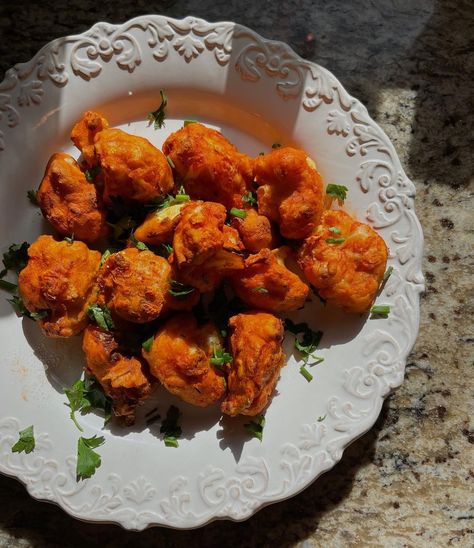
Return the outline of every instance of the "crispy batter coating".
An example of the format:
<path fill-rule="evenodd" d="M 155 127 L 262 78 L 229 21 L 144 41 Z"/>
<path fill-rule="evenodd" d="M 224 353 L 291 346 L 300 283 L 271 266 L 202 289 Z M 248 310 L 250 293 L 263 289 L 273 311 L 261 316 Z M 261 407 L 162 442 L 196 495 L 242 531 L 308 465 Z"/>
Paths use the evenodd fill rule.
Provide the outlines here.
<path fill-rule="evenodd" d="M 101 176 L 104 182 L 104 200 L 106 204 L 111 203 L 111 197 L 117 196 L 126 201 L 148 202 L 165 195 L 173 188 L 173 178 L 171 169 L 163 153 L 151 144 L 147 139 L 129 134 L 119 129 L 105 129 L 94 136 L 94 160 L 90 162 L 101 166 Z"/>
<path fill-rule="evenodd" d="M 225 379 L 210 363 L 210 359 L 213 355 L 215 349 L 223 348 L 222 340 L 216 327 L 211 323 L 199 326 L 195 318 L 190 314 L 178 314 L 166 322 L 156 334 L 150 352 L 143 351 L 143 355 L 149 364 L 151 373 L 163 384 L 168 391 L 185 401 L 194 405 L 204 407 L 215 403 L 222 398 L 225 392 Z"/>
<path fill-rule="evenodd" d="M 358 222 L 343 211 L 329 210 L 323 213 L 321 224 L 313 235 L 306 239 L 300 249 L 298 261 L 306 277 L 316 288 L 320 296 L 330 303 L 342 308 L 348 312 L 361 313 L 371 308 L 385 271 L 387 258 L 387 247 L 383 239 L 368 225 Z M 343 243 L 329 243 L 327 239 L 344 239 Z M 334 228 L 341 233 L 333 233 L 329 228 Z"/>
<path fill-rule="evenodd" d="M 107 305 L 112 313 L 125 320 L 135 323 L 145 323 L 156 319 L 162 311 L 168 292 L 170 282 L 171 268 L 167 260 L 149 251 L 140 251 L 136 248 L 127 248 L 109 256 L 100 271 L 98 281 L 100 291 L 99 302 Z"/>
<path fill-rule="evenodd" d="M 259 414 L 267 404 L 268 399 L 274 388 L 278 379 L 281 367 L 284 365 L 285 357 L 282 347 L 284 332 L 283 324 L 280 319 L 268 313 L 253 311 L 236 315 L 230 319 L 229 324 L 231 331 L 230 343 L 233 360 L 227 380 L 228 388 L 228 393 L 221 406 L 222 412 L 231 416 L 235 416 L 239 414 L 253 416 Z"/>
<path fill-rule="evenodd" d="M 173 239 L 173 255 L 172 262 L 176 265 L 179 275 L 179 280 L 196 288 L 201 292 L 207 292 L 213 290 L 221 282 L 223 278 L 238 270 L 242 269 L 244 265 L 243 259 L 238 253 L 234 252 L 236 247 L 240 248 L 238 236 L 231 228 L 224 225 L 226 217 L 226 210 L 221 204 L 210 202 L 199 202 L 192 202 L 182 210 L 181 217 L 175 231 Z"/>
<path fill-rule="evenodd" d="M 180 219 L 175 231 L 173 239 L 173 250 L 178 268 L 185 266 L 194 266 L 201 265 L 217 251 L 222 248 L 224 243 L 223 228 L 226 217 L 226 210 L 221 204 L 210 202 L 194 202 L 183 209 Z"/>
<path fill-rule="evenodd" d="M 275 239 L 270 221 L 266 216 L 260 215 L 253 209 L 246 209 L 246 218 L 233 217 L 231 224 L 238 232 L 246 249 L 252 253 L 256 253 L 265 248 L 273 249 L 275 243 Z"/>
<path fill-rule="evenodd" d="M 96 134 L 109 127 L 107 120 L 98 113 L 93 111 L 87 111 L 80 120 L 76 123 L 71 132 L 71 139 L 75 145 L 82 153 L 85 161 L 91 168 L 94 164 L 94 150 L 93 145 Z"/>
<path fill-rule="evenodd" d="M 108 234 L 109 230 L 106 221 L 106 217 L 101 198 L 95 185 L 87 180 L 76 161 L 70 155 L 62 153 L 56 153 L 50 159 L 47 165 L 46 170 L 38 191 L 38 201 L 43 214 L 53 227 L 60 235 L 65 236 L 73 234 L 76 239 L 88 242 L 93 242 Z"/>
<path fill-rule="evenodd" d="M 286 238 L 301 239 L 310 235 L 318 223 L 322 213 L 324 200 L 322 179 L 318 172 L 315 164 L 304 151 L 288 147 L 283 147 L 274 150 L 268 154 L 258 157 L 255 161 L 255 173 L 256 183 L 260 186 L 257 190 L 258 207 L 259 213 L 266 216 L 279 225 L 281 234 Z"/>
<path fill-rule="evenodd" d="M 136 238 L 144 243 L 157 246 L 163 243 L 170 243 L 173 239 L 174 232 L 181 217 L 181 212 L 187 204 L 182 202 L 163 209 L 159 209 L 147 215 L 143 222 L 135 231 Z"/>
<path fill-rule="evenodd" d="M 285 266 L 285 260 L 289 250 L 286 246 L 275 250 L 262 249 L 258 254 L 249 256 L 245 261 L 245 269 L 231 277 L 232 286 L 237 296 L 252 307 L 277 312 L 296 310 L 303 306 L 309 293 L 309 287 L 294 273 Z"/>
<path fill-rule="evenodd" d="M 236 252 L 238 253 L 246 251 L 244 245 L 239 235 L 239 232 L 234 228 L 225 224 L 224 223 L 223 230 L 223 237 L 224 239 L 223 244 L 223 248 L 226 250 Z"/>
<path fill-rule="evenodd" d="M 171 158 L 175 166 L 175 173 L 184 184 L 187 192 L 192 198 L 221 203 L 229 209 L 233 207 L 242 207 L 242 197 L 248 189 L 253 179 L 253 160 L 249 157 L 238 152 L 235 146 L 230 143 L 221 133 L 198 123 L 192 123 L 173 133 L 168 137 L 163 146 L 163 152 Z"/>
<path fill-rule="evenodd" d="M 84 243 L 76 241 L 69 243 L 65 241 L 58 242 L 51 236 L 43 235 L 30 245 L 28 252 L 29 259 L 27 265 L 19 274 L 18 286 L 26 308 L 31 312 L 40 312 L 47 311 L 48 315 L 39 321 L 45 335 L 52 337 L 68 337 L 76 334 L 83 330 L 88 322 L 87 309 L 90 303 L 95 299 L 96 289 L 96 277 L 100 266 L 101 254 L 97 251 L 89 250 Z"/>
<path fill-rule="evenodd" d="M 146 366 L 139 357 L 126 357 L 118 351 L 119 346 L 114 333 L 103 330 L 96 326 L 90 325 L 84 330 L 83 347 L 86 356 L 87 372 L 96 378 L 103 388 L 106 395 L 112 399 L 114 414 L 123 419 L 126 424 L 133 424 L 135 417 L 135 408 L 150 395 L 152 388 L 146 374 Z"/>

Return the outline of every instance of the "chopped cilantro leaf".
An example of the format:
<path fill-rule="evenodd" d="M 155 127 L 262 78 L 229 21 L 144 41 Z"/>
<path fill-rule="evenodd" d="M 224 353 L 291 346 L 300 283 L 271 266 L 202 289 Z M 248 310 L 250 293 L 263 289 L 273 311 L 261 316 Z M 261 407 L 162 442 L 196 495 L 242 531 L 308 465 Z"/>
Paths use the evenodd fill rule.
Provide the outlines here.
<path fill-rule="evenodd" d="M 27 190 L 27 195 L 28 199 L 32 205 L 37 206 L 39 206 L 38 197 L 38 191 L 33 190 L 29 190 L 28 192 Z"/>
<path fill-rule="evenodd" d="M 101 456 L 93 450 L 102 445 L 105 441 L 103 436 L 98 437 L 94 436 L 90 438 L 79 437 L 77 451 L 76 480 L 85 479 L 90 477 L 94 474 L 96 470 L 101 464 Z"/>
<path fill-rule="evenodd" d="M 210 359 L 210 363 L 217 368 L 221 370 L 227 364 L 232 363 L 233 359 L 232 355 L 221 348 L 213 347 L 213 355 Z"/>
<path fill-rule="evenodd" d="M 296 335 L 295 336 L 294 348 L 302 354 L 303 358 L 304 366 L 309 365 L 316 365 L 324 361 L 324 358 L 313 356 L 320 342 L 323 335 L 321 331 L 312 331 L 306 323 L 302 323 L 296 324 L 287 318 L 285 321 L 285 329 Z M 310 358 L 314 358 L 314 362 L 308 363 Z M 303 334 L 301 341 L 297 336 Z"/>
<path fill-rule="evenodd" d="M 251 206 L 255 206 L 253 205 L 257 204 L 257 200 L 256 193 L 252 191 L 249 191 L 243 195 L 242 198 L 243 202 L 244 202 L 250 205 Z"/>
<path fill-rule="evenodd" d="M 111 399 L 107 397 L 99 383 L 93 377 L 85 376 L 84 380 L 78 380 L 69 388 L 64 390 L 69 402 L 67 405 L 70 409 L 70 418 L 81 432 L 83 431 L 76 418 L 75 413 L 78 410 L 83 416 L 95 409 L 103 410 L 104 414 L 105 425 L 109 421 L 112 415 L 112 403 Z"/>
<path fill-rule="evenodd" d="M 3 253 L 3 263 L 6 270 L 14 270 L 17 274 L 25 267 L 28 261 L 28 251 L 29 245 L 26 241 L 21 244 L 14 244 L 10 245 L 7 252 Z"/>
<path fill-rule="evenodd" d="M 348 189 L 345 185 L 328 184 L 326 188 L 326 194 L 338 200 L 339 203 L 343 203 L 347 196 Z"/>
<path fill-rule="evenodd" d="M 246 213 L 244 210 L 236 208 L 231 208 L 229 212 L 231 216 L 240 217 L 238 218 L 245 219 L 246 217 Z"/>
<path fill-rule="evenodd" d="M 96 303 L 92 304 L 88 307 L 87 313 L 90 318 L 97 323 L 98 326 L 105 330 L 111 330 L 115 328 L 109 309 L 105 305 L 101 306 Z"/>
<path fill-rule="evenodd" d="M 347 239 L 342 237 L 340 238 L 326 238 L 326 243 L 331 244 L 336 244 L 338 245 L 344 243 L 346 240 Z"/>
<path fill-rule="evenodd" d="M 178 423 L 181 414 L 179 410 L 176 406 L 171 405 L 167 412 L 166 418 L 164 419 L 160 428 L 160 433 L 164 434 L 164 442 L 167 447 L 178 447 L 178 438 L 182 435 L 182 430 Z"/>
<path fill-rule="evenodd" d="M 196 290 L 194 287 L 183 284 L 176 280 L 171 280 L 170 284 L 170 288 L 168 289 L 168 293 L 173 296 L 178 298 L 183 297 L 192 293 Z"/>
<path fill-rule="evenodd" d="M 264 287 L 255 287 L 257 288 L 252 288 L 251 291 L 257 293 L 267 294 L 270 292 Z"/>
<path fill-rule="evenodd" d="M 88 182 L 93 182 L 97 176 L 101 171 L 101 166 L 97 165 L 85 171 L 85 177 Z"/>
<path fill-rule="evenodd" d="M 255 437 L 261 441 L 262 441 L 263 437 L 263 431 L 265 424 L 265 419 L 263 415 L 257 415 L 254 420 L 248 423 L 244 424 L 245 429 L 251 436 Z"/>
<path fill-rule="evenodd" d="M 372 319 L 383 318 L 388 318 L 388 316 L 390 312 L 390 305 L 375 305 L 371 308 L 370 312 L 371 314 L 370 318 Z"/>
<path fill-rule="evenodd" d="M 300 367 L 300 374 L 309 382 L 311 382 L 313 379 L 313 375 L 308 371 L 304 365 Z"/>
<path fill-rule="evenodd" d="M 18 287 L 16 284 L 0 279 L 0 289 L 7 291 L 12 294 L 17 295 L 18 293 Z"/>
<path fill-rule="evenodd" d="M 144 243 L 138 240 L 135 236 L 133 232 L 130 235 L 130 240 L 137 249 L 141 251 L 149 250 L 148 246 Z"/>
<path fill-rule="evenodd" d="M 34 450 L 35 446 L 34 429 L 33 425 L 32 425 L 19 432 L 19 438 L 17 442 L 12 446 L 11 451 L 20 453 L 21 452 L 30 453 Z"/>
<path fill-rule="evenodd" d="M 147 352 L 149 352 L 150 351 L 153 344 L 154 339 L 154 335 L 153 335 L 150 337 L 142 343 L 142 348 Z"/>
<path fill-rule="evenodd" d="M 386 283 L 393 271 L 393 267 L 391 265 L 385 272 L 383 277 L 382 284 Z"/>
<path fill-rule="evenodd" d="M 149 113 L 148 116 L 149 124 L 154 124 L 154 129 L 156 130 L 163 127 L 165 124 L 164 120 L 166 115 L 167 97 L 164 91 L 160 90 L 161 99 L 161 103 L 159 107 L 154 111 Z"/>

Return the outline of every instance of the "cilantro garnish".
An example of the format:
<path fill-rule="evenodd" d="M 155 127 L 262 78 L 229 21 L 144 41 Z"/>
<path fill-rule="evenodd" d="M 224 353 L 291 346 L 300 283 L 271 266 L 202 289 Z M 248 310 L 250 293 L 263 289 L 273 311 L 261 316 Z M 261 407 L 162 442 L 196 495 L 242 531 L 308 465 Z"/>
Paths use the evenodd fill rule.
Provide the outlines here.
<path fill-rule="evenodd" d="M 252 288 L 251 291 L 257 293 L 268 294 L 269 292 L 265 287 L 261 286 L 261 287 Z"/>
<path fill-rule="evenodd" d="M 325 414 L 324 416 L 320 416 L 317 418 L 317 422 L 323 422 L 325 419 L 327 415 Z"/>
<path fill-rule="evenodd" d="M 263 431 L 265 424 L 265 417 L 262 415 L 257 415 L 254 420 L 248 423 L 244 424 L 245 429 L 251 436 L 255 437 L 261 441 L 262 441 L 263 437 Z"/>
<path fill-rule="evenodd" d="M 326 243 L 331 244 L 335 244 L 339 245 L 345 242 L 346 240 L 347 239 L 342 237 L 340 238 L 326 238 Z"/>
<path fill-rule="evenodd" d="M 167 97 L 164 91 L 160 90 L 161 99 L 161 103 L 159 107 L 154 111 L 149 113 L 147 117 L 149 121 L 149 125 L 153 123 L 154 125 L 154 129 L 156 130 L 163 127 L 165 124 L 164 122 L 166 114 L 165 110 L 167 105 Z"/>
<path fill-rule="evenodd" d="M 246 213 L 244 210 L 236 208 L 231 208 L 229 212 L 231 216 L 240 217 L 238 218 L 245 219 L 246 217 Z"/>
<path fill-rule="evenodd" d="M 34 450 L 35 446 L 34 429 L 33 425 L 32 425 L 19 432 L 19 438 L 17 442 L 12 446 L 11 451 L 20 453 L 21 452 L 30 453 Z"/>
<path fill-rule="evenodd" d="M 347 196 L 348 189 L 345 185 L 328 184 L 326 188 L 326 194 L 338 200 L 339 203 L 343 203 Z"/>
<path fill-rule="evenodd" d="M 84 380 L 77 380 L 69 389 L 65 389 L 65 393 L 68 399 L 69 403 L 67 404 L 70 409 L 70 418 L 81 432 L 83 431 L 82 427 L 78 424 L 75 414 L 78 410 L 83 416 L 95 409 L 103 410 L 104 414 L 104 424 L 108 423 L 112 416 L 112 401 L 104 393 L 99 383 L 93 377 L 85 376 Z"/>
<path fill-rule="evenodd" d="M 247 203 L 251 206 L 257 204 L 258 199 L 257 201 L 256 193 L 252 191 L 249 191 L 243 195 L 242 198 L 243 202 Z"/>
<path fill-rule="evenodd" d="M 38 191 L 33 190 L 29 190 L 28 192 L 27 190 L 27 197 L 31 204 L 38 207 L 39 206 L 38 197 Z"/>
<path fill-rule="evenodd" d="M 210 359 L 210 363 L 218 369 L 222 370 L 224 365 L 232 363 L 233 359 L 232 355 L 221 348 L 213 347 L 213 355 Z"/>
<path fill-rule="evenodd" d="M 383 277 L 382 284 L 386 283 L 390 276 L 393 271 L 393 267 L 391 265 L 385 272 Z"/>
<path fill-rule="evenodd" d="M 329 230 L 329 232 L 336 234 L 341 234 L 341 229 L 337 227 L 331 227 L 327 230 Z"/>
<path fill-rule="evenodd" d="M 170 284 L 170 288 L 168 289 L 168 293 L 173 296 L 178 298 L 183 297 L 192 293 L 195 289 L 194 287 L 186 285 L 176 280 L 171 280 Z"/>
<path fill-rule="evenodd" d="M 164 434 L 164 442 L 167 447 L 178 447 L 178 438 L 182 435 L 182 430 L 178 423 L 181 414 L 179 410 L 176 406 L 171 405 L 167 412 L 166 418 L 164 419 L 160 428 L 160 433 Z"/>
<path fill-rule="evenodd" d="M 28 261 L 28 251 L 29 245 L 26 241 L 21 244 L 14 244 L 10 245 L 7 252 L 3 253 L 3 262 L 5 270 L 14 270 L 17 274 L 25 267 Z"/>
<path fill-rule="evenodd" d="M 85 177 L 88 182 L 93 182 L 97 176 L 101 171 L 101 167 L 102 166 L 98 165 L 84 171 Z"/>
<path fill-rule="evenodd" d="M 94 321 L 95 321 L 97 325 L 103 329 L 108 331 L 114 329 L 115 327 L 114 323 L 109 310 L 105 305 L 101 306 L 96 303 L 89 305 L 87 312 L 88 316 Z"/>
<path fill-rule="evenodd" d="M 150 351 L 153 344 L 154 339 L 154 335 L 153 335 L 150 337 L 142 343 L 142 348 L 147 352 L 149 352 Z"/>
<path fill-rule="evenodd" d="M 320 342 L 323 335 L 321 331 L 312 331 L 306 323 L 302 323 L 296 324 L 289 319 L 285 319 L 285 328 L 295 335 L 294 348 L 299 351 L 303 358 L 303 365 L 300 369 L 300 373 L 310 382 L 313 377 L 306 369 L 305 365 L 313 366 L 323 362 L 324 358 L 316 356 L 314 354 Z M 311 357 L 314 360 L 310 363 L 307 363 Z M 301 333 L 303 336 L 301 339 L 298 337 Z"/>
<path fill-rule="evenodd" d="M 371 314 L 370 319 L 384 318 L 388 318 L 388 316 L 390 312 L 390 305 L 375 305 L 371 308 L 370 312 Z"/>
<path fill-rule="evenodd" d="M 137 249 L 141 251 L 149 250 L 148 246 L 144 243 L 138 240 L 134 234 L 133 231 L 130 235 L 130 240 Z"/>
<path fill-rule="evenodd" d="M 105 441 L 103 436 L 98 437 L 94 436 L 90 438 L 79 437 L 77 451 L 76 480 L 85 479 L 90 477 L 94 474 L 96 470 L 101 464 L 101 456 L 93 450 L 102 445 Z"/>
<path fill-rule="evenodd" d="M 15 284 L 2 279 L 0 279 L 0 289 L 2 289 L 14 295 L 18 295 L 18 286 Z"/>
<path fill-rule="evenodd" d="M 308 371 L 304 365 L 300 367 L 300 374 L 309 382 L 311 382 L 313 379 L 313 375 Z"/>

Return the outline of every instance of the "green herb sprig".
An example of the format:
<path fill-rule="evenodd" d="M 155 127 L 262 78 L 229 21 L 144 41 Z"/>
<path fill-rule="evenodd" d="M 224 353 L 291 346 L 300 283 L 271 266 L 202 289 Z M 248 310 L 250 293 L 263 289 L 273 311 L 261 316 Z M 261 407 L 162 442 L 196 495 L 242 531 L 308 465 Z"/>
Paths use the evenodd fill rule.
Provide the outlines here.
<path fill-rule="evenodd" d="M 160 129 L 165 126 L 166 109 L 168 102 L 167 97 L 164 90 L 160 90 L 161 99 L 161 103 L 159 107 L 154 111 L 150 112 L 147 117 L 149 121 L 149 125 L 153 123 L 155 130 Z"/>
<path fill-rule="evenodd" d="M 113 330 L 115 327 L 111 314 L 107 306 L 101 306 L 96 303 L 89 305 L 87 312 L 88 316 L 101 328 L 108 331 Z"/>
<path fill-rule="evenodd" d="M 256 438 L 262 441 L 263 437 L 263 432 L 265 424 L 265 417 L 262 415 L 257 415 L 251 422 L 243 424 L 245 429 L 251 436 Z"/>
<path fill-rule="evenodd" d="M 94 437 L 88 438 L 81 437 L 78 439 L 77 450 L 76 479 L 77 481 L 89 478 L 94 475 L 97 469 L 101 464 L 101 456 L 93 450 L 104 444 L 105 440 L 103 436 L 99 437 L 95 435 Z"/>
<path fill-rule="evenodd" d="M 191 286 L 186 285 L 176 280 L 171 280 L 170 284 L 170 288 L 168 289 L 168 293 L 173 296 L 178 298 L 182 298 L 194 292 L 195 288 Z"/>
<path fill-rule="evenodd" d="M 167 447 L 178 447 L 178 440 L 182 433 L 182 429 L 179 423 L 179 419 L 181 415 L 179 409 L 175 406 L 171 405 L 167 412 L 166 418 L 164 419 L 160 428 L 160 433 L 164 434 L 163 438 L 164 442 Z"/>
<path fill-rule="evenodd" d="M 390 311 L 390 305 L 373 305 L 370 311 L 370 319 L 388 318 Z"/>
<path fill-rule="evenodd" d="M 337 199 L 340 204 L 342 204 L 345 200 L 347 196 L 348 189 L 346 186 L 342 185 L 332 184 L 328 184 L 326 188 L 326 194 L 331 197 Z"/>
<path fill-rule="evenodd" d="M 17 442 L 12 446 L 11 451 L 21 453 L 19 452 L 30 453 L 34 450 L 35 446 L 34 427 L 32 425 L 19 432 L 19 438 Z"/>

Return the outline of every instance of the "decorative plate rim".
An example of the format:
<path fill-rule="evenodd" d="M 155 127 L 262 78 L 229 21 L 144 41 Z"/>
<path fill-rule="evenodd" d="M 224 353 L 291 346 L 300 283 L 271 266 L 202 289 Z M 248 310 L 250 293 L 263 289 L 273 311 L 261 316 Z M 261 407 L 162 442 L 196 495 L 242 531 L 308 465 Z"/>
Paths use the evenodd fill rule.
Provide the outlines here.
<path fill-rule="evenodd" d="M 141 476 L 127 485 L 120 485 L 120 477 L 109 473 L 110 492 L 99 491 L 103 507 L 93 504 L 88 513 L 65 502 L 64 486 L 71 487 L 66 472 L 51 457 L 52 445 L 48 435 L 41 433 L 37 438 L 38 453 L 28 455 L 10 454 L 11 441 L 19 430 L 19 421 L 13 417 L 0 417 L 0 472 L 23 482 L 32 498 L 53 502 L 78 519 L 91 522 L 119 524 L 127 529 L 138 530 L 154 525 L 185 529 L 197 528 L 217 519 L 245 520 L 265 506 L 290 498 L 303 490 L 339 461 L 346 447 L 368 431 L 376 422 L 385 398 L 402 383 L 407 357 L 416 340 L 419 326 L 419 296 L 424 290 L 421 262 L 423 247 L 423 233 L 414 209 L 415 186 L 406 175 L 390 140 L 359 101 L 347 93 L 340 82 L 326 68 L 302 58 L 285 43 L 264 38 L 245 26 L 227 21 L 210 23 L 197 17 L 176 19 L 162 15 L 142 15 L 120 24 L 98 22 L 82 33 L 57 38 L 46 44 L 27 62 L 18 63 L 6 71 L 0 86 L 0 158 L 5 146 L 4 124 L 10 131 L 22 121 L 17 109 L 40 104 L 44 93 L 42 82 L 48 78 L 60 86 L 66 85 L 69 76 L 64 63 L 71 63 L 71 73 L 86 80 L 99 76 L 101 68 L 96 65 L 114 60 L 120 68 L 132 72 L 142 61 L 133 56 L 133 35 L 127 33 L 132 27 L 151 32 L 147 43 L 157 61 L 164 61 L 172 47 L 188 64 L 205 51 L 213 54 L 217 63 L 222 66 L 228 63 L 232 53 L 231 39 L 240 35 L 251 41 L 238 55 L 235 68 L 243 80 L 257 81 L 264 75 L 271 78 L 284 77 L 276 83 L 277 92 L 284 100 L 301 94 L 302 108 L 311 113 L 322 105 L 338 104 L 327 114 L 327 133 L 335 138 L 345 139 L 347 155 L 369 158 L 361 162 L 356 177 L 362 192 L 370 192 L 378 184 L 378 203 L 370 204 L 367 217 L 376 228 L 405 228 L 405 233 L 395 230 L 391 234 L 396 250 L 391 257 L 399 262 L 385 289 L 387 295 L 394 298 L 392 321 L 401 325 L 406 336 L 403 346 L 389 333 L 379 329 L 368 337 L 366 356 L 374 358 L 364 370 L 353 366 L 343 384 L 349 395 L 359 403 L 374 399 L 369 410 L 329 397 L 327 409 L 339 434 L 322 449 L 320 440 L 329 433 L 327 426 L 315 423 L 303 425 L 300 445 L 283 444 L 280 466 L 288 469 L 287 482 L 279 493 L 267 494 L 260 484 L 269 471 L 252 456 L 242 466 L 242 478 L 230 478 L 235 483 L 224 482 L 217 469 L 202 472 L 200 498 L 209 497 L 211 511 L 200 516 L 188 510 L 189 497 L 183 477 L 170 481 L 169 498 L 159 501 L 161 513 L 154 513 L 146 505 L 155 495 L 155 488 Z M 74 43 L 77 56 L 60 62 L 56 54 L 66 43 Z M 6 93 L 22 83 L 15 107 L 12 96 Z M 370 159 L 367 151 L 375 148 L 384 160 Z M 224 500 L 215 502 L 216 494 L 221 493 Z M 72 468 L 74 463 L 69 460 L 62 466 Z M 132 51 L 126 49 L 128 40 L 132 40 Z M 304 84 L 309 73 L 311 85 Z M 392 345 L 393 355 L 385 348 Z M 134 507 L 124 507 L 134 501 Z M 209 496 L 206 490 L 215 489 Z"/>

